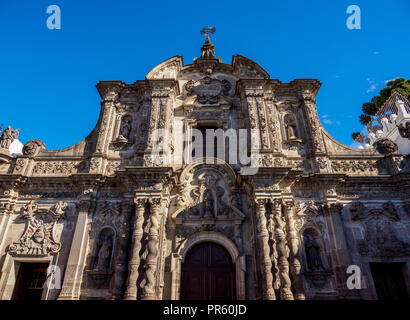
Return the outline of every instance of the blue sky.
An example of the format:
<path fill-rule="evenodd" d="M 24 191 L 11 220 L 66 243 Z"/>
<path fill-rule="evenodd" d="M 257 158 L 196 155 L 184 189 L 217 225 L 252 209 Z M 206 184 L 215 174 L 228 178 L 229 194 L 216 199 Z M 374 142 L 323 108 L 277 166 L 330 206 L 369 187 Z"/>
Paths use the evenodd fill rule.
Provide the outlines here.
<path fill-rule="evenodd" d="M 385 85 L 384 81 L 400 77 L 410 78 L 410 0 L 330 1 L 259 1 L 158 1 L 22 0 L 0 0 L 0 123 L 20 129 L 20 140 L 24 143 L 32 139 L 41 139 L 49 149 L 65 148 L 83 139 L 95 127 L 100 109 L 100 98 L 94 84 L 102 80 L 121 80 L 130 84 L 143 78 L 156 65 L 175 54 L 183 56 L 185 65 L 191 63 L 194 57 L 199 56 L 203 39 L 199 32 L 203 26 L 214 25 L 217 30 L 213 39 L 217 55 L 230 64 L 233 54 L 241 54 L 254 60 L 267 70 L 273 79 L 289 82 L 295 78 L 316 78 L 323 82 L 316 99 L 320 119 L 327 131 L 338 141 L 351 145 L 351 131 L 360 131 L 362 127 L 358 120 L 362 104 L 372 98 Z M 346 27 L 347 7 L 353 4 L 361 8 L 361 30 L 350 30 Z M 49 5 L 58 5 L 61 10 L 61 30 L 49 30 L 46 25 L 47 16 L 46 10 Z"/>

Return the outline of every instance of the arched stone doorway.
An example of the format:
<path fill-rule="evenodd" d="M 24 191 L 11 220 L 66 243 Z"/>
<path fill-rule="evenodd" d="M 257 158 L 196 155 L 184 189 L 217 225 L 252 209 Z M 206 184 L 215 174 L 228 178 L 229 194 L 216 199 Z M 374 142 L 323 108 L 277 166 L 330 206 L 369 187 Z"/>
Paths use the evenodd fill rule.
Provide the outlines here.
<path fill-rule="evenodd" d="M 181 267 L 181 300 L 234 300 L 236 295 L 235 280 L 235 266 L 228 251 L 219 244 L 212 242 L 202 242 L 190 248 Z"/>

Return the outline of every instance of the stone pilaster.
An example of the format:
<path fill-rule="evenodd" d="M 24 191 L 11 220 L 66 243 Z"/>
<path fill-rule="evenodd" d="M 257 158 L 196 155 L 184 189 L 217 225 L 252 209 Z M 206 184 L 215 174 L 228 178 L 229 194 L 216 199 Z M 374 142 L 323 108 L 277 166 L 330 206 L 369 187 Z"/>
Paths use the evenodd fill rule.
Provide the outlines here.
<path fill-rule="evenodd" d="M 162 207 L 160 198 L 149 199 L 150 205 L 150 227 L 148 235 L 147 250 L 148 252 L 145 264 L 145 274 L 144 276 L 145 284 L 142 291 L 142 300 L 157 300 L 156 283 L 156 277 L 158 274 L 157 266 L 158 266 L 159 237 L 160 221 L 161 209 Z"/>
<path fill-rule="evenodd" d="M 276 249 L 278 256 L 278 264 L 280 283 L 280 296 L 281 300 L 293 300 L 293 295 L 291 289 L 291 282 L 289 274 L 288 251 L 286 241 L 285 230 L 286 232 L 286 223 L 283 217 L 281 209 L 282 205 L 281 200 L 274 200 L 272 203 L 272 208 L 274 212 L 275 227 L 274 235 L 275 237 Z"/>
<path fill-rule="evenodd" d="M 134 220 L 132 237 L 131 254 L 130 260 L 128 266 L 128 277 L 126 286 L 126 290 L 124 296 L 124 300 L 136 300 L 137 296 L 137 281 L 139 274 L 140 260 L 140 252 L 142 245 L 141 241 L 143 236 L 144 230 L 143 232 L 144 215 L 146 203 L 146 199 L 140 198 L 135 198 L 134 201 L 136 206 Z"/>
<path fill-rule="evenodd" d="M 259 247 L 259 256 L 261 268 L 263 287 L 263 300 L 275 300 L 276 298 L 275 293 L 273 288 L 272 263 L 270 257 L 269 238 L 269 234 L 267 228 L 267 220 L 265 215 L 266 211 L 265 205 L 267 201 L 264 199 L 256 199 L 256 211 L 257 235 Z"/>
<path fill-rule="evenodd" d="M 302 99 L 304 108 L 303 109 L 307 120 L 306 127 L 310 133 L 310 137 L 308 140 L 309 144 L 310 154 L 323 154 L 326 152 L 321 127 L 317 113 L 316 102 L 312 93 L 310 90 L 303 90 L 302 95 Z"/>
<path fill-rule="evenodd" d="M 78 214 L 77 221 L 71 246 L 64 277 L 64 280 L 61 291 L 57 300 L 77 300 L 79 299 L 82 277 L 86 254 L 88 243 L 88 235 L 87 228 L 89 217 L 88 218 L 91 203 L 90 200 L 81 200 L 76 205 Z"/>
<path fill-rule="evenodd" d="M 294 296 L 295 300 L 305 300 L 305 296 L 302 283 L 303 279 L 301 273 L 301 266 L 299 254 L 299 240 L 295 226 L 293 214 L 294 202 L 289 200 L 284 202 L 285 216 L 287 223 L 287 238 L 288 244 L 290 251 L 289 257 L 291 274 L 293 279 L 292 284 L 295 294 Z"/>
<path fill-rule="evenodd" d="M 347 243 L 344 223 L 341 217 L 343 206 L 341 203 L 335 202 L 337 203 L 329 203 L 324 206 L 324 209 L 328 211 L 329 215 L 329 222 L 330 236 L 332 240 L 331 247 L 333 259 L 336 265 L 334 266 L 336 277 L 338 293 L 340 297 L 354 296 L 356 292 L 353 290 L 348 290 L 346 283 L 348 276 L 346 272 L 349 265 L 353 264 L 349 249 Z"/>

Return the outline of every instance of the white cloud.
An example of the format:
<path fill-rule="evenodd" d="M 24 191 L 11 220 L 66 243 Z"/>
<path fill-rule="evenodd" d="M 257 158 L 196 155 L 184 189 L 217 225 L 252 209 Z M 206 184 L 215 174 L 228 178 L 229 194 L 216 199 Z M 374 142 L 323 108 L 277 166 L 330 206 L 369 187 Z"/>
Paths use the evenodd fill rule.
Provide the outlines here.
<path fill-rule="evenodd" d="M 321 117 L 323 118 L 327 118 L 329 116 L 326 114 Z"/>
<path fill-rule="evenodd" d="M 328 119 L 324 119 L 323 121 L 325 124 L 329 124 L 329 125 L 333 124 L 333 121 L 332 121 Z"/>
<path fill-rule="evenodd" d="M 369 77 L 365 79 L 369 82 L 370 86 L 366 91 L 366 93 L 370 93 L 375 91 L 377 89 L 377 85 L 376 82 Z"/>
<path fill-rule="evenodd" d="M 369 93 L 375 91 L 377 89 L 375 85 L 373 83 L 369 89 L 367 89 L 366 93 Z"/>
<path fill-rule="evenodd" d="M 383 81 L 385 85 L 386 83 L 386 86 L 388 82 L 392 81 L 397 79 L 399 77 L 396 77 L 396 78 L 388 80 Z"/>

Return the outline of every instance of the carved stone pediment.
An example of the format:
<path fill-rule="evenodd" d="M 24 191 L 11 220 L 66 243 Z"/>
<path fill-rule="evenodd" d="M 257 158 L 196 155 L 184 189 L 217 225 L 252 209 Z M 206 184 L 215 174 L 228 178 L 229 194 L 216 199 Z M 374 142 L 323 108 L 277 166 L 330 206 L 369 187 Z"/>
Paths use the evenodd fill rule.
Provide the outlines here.
<path fill-rule="evenodd" d="M 96 213 L 93 218 L 93 227 L 94 231 L 98 231 L 100 229 L 105 226 L 112 226 L 117 232 L 117 234 L 120 229 L 123 221 L 123 216 L 121 213 L 121 207 L 119 202 L 111 202 L 107 201 L 100 205 Z"/>
<path fill-rule="evenodd" d="M 23 207 L 19 218 L 27 220 L 27 226 L 22 236 L 17 242 L 13 242 L 8 248 L 8 252 L 13 255 L 38 256 L 47 256 L 59 252 L 61 248 L 61 244 L 55 240 L 54 233 L 54 228 L 58 220 L 63 219 L 65 211 L 67 207 L 67 203 L 63 202 L 59 202 L 49 209 L 39 209 L 37 204 L 35 201 L 31 201 L 30 203 Z"/>
<path fill-rule="evenodd" d="M 302 203 L 296 202 L 296 218 L 295 225 L 298 230 L 308 227 L 314 227 L 322 233 L 324 228 L 324 220 L 322 214 L 322 208 L 313 201 L 310 201 Z"/>

